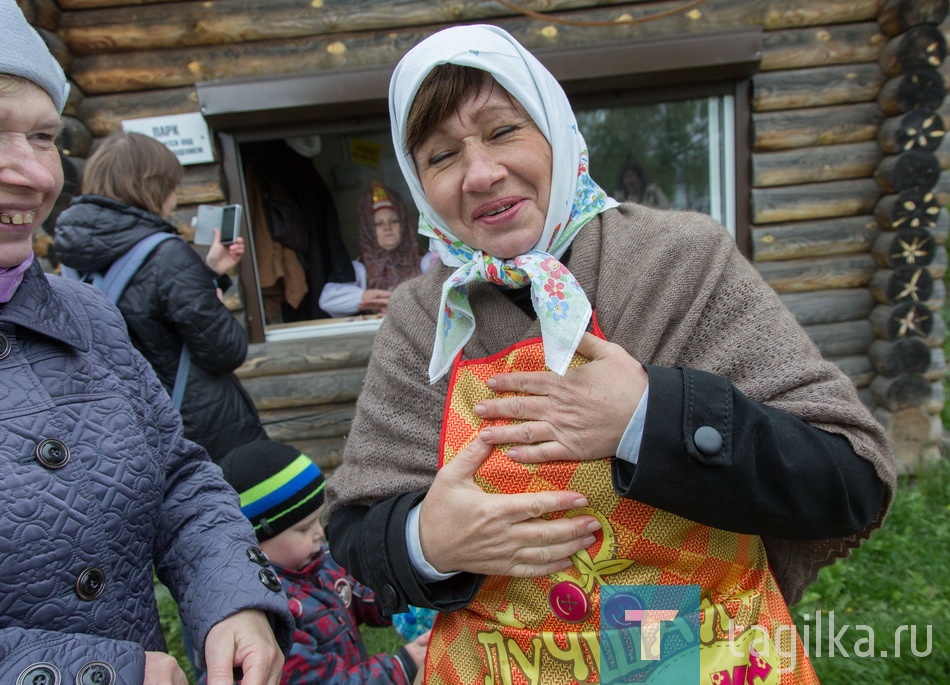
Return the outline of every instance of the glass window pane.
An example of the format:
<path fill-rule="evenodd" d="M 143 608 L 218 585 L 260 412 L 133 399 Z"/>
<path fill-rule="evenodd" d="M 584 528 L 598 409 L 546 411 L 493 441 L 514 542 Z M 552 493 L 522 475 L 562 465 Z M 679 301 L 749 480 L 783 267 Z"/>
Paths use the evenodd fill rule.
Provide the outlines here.
<path fill-rule="evenodd" d="M 591 173 L 595 181 L 619 201 L 630 200 L 654 206 L 689 209 L 711 214 L 734 234 L 734 119 L 731 95 L 651 104 L 581 110 L 577 112 L 578 125 L 588 143 Z"/>

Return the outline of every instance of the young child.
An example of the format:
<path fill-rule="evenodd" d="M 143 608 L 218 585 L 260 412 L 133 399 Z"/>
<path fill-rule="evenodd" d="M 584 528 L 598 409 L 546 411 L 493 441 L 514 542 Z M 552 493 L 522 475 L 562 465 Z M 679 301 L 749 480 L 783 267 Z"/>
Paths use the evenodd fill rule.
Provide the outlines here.
<path fill-rule="evenodd" d="M 395 655 L 383 654 L 367 656 L 358 625 L 389 626 L 392 621 L 382 615 L 373 591 L 357 582 L 329 556 L 319 518 L 323 508 L 325 479 L 321 471 L 308 457 L 289 445 L 269 440 L 252 442 L 230 451 L 220 463 L 225 478 L 239 494 L 242 511 L 254 526 L 261 548 L 282 580 L 296 624 L 293 646 L 283 668 L 281 683 L 345 684 L 412 683 L 422 665 L 429 637 L 428 631 L 407 644 Z"/>

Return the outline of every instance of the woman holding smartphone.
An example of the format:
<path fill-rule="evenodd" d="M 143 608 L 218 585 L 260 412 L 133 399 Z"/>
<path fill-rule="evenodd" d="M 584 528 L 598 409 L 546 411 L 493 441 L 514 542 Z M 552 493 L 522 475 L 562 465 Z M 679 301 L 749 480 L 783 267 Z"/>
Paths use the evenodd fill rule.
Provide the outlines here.
<path fill-rule="evenodd" d="M 190 362 L 181 410 L 186 437 L 203 446 L 215 462 L 236 446 L 267 437 L 252 401 L 233 372 L 245 361 L 248 341 L 245 330 L 221 301 L 231 282 L 226 272 L 235 267 L 245 251 L 242 237 L 226 246 L 221 243 L 220 230 L 216 229 L 205 260 L 182 239 L 168 239 L 158 244 L 138 269 L 117 304 L 126 321 L 134 345 L 150 363 L 169 392 L 175 384 L 184 345 L 188 346 Z M 159 142 L 142 134 L 117 132 L 108 136 L 88 160 L 83 173 L 83 192 L 58 217 L 55 230 L 55 254 L 59 262 L 81 273 L 104 272 L 119 258 L 146 237 L 156 233 L 179 233 L 167 220 L 176 207 L 176 190 L 184 173 L 175 155 Z"/>

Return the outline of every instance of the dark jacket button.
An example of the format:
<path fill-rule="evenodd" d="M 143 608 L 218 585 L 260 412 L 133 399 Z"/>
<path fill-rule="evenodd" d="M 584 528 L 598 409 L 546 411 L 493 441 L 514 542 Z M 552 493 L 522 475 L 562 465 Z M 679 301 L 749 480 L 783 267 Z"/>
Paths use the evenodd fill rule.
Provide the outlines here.
<path fill-rule="evenodd" d="M 695 431 L 693 439 L 697 449 L 703 454 L 707 456 L 715 456 L 722 450 L 723 444 L 723 439 L 719 431 L 709 426 L 702 426 Z"/>
<path fill-rule="evenodd" d="M 76 675 L 76 685 L 113 685 L 117 679 L 116 672 L 112 666 L 102 661 L 96 661 L 85 664 Z"/>
<path fill-rule="evenodd" d="M 87 601 L 93 600 L 100 596 L 104 590 L 106 581 L 106 576 L 102 569 L 95 567 L 89 567 L 80 573 L 75 583 L 75 593 L 81 599 Z"/>
<path fill-rule="evenodd" d="M 249 560 L 261 566 L 266 567 L 269 565 L 269 559 L 265 553 L 258 547 L 251 546 L 247 548 L 247 555 Z"/>
<path fill-rule="evenodd" d="M 41 441 L 35 448 L 35 457 L 43 466 L 49 469 L 59 469 L 66 465 L 70 455 L 67 446 L 60 440 L 47 438 Z"/>
<path fill-rule="evenodd" d="M 381 589 L 379 594 L 385 605 L 391 609 L 397 608 L 399 604 L 399 600 L 396 591 L 391 584 L 386 583 Z"/>
<path fill-rule="evenodd" d="M 19 675 L 16 681 L 17 685 L 59 685 L 62 681 L 60 672 L 53 664 L 42 662 L 33 664 L 23 670 Z"/>
<path fill-rule="evenodd" d="M 259 578 L 262 584 L 268 589 L 274 592 L 279 592 L 281 589 L 281 583 L 279 578 L 275 572 L 268 568 L 264 568 L 259 573 Z"/>
<path fill-rule="evenodd" d="M 2 332 L 0 332 L 0 360 L 6 358 L 10 353 L 12 349 L 12 344 L 7 336 Z"/>

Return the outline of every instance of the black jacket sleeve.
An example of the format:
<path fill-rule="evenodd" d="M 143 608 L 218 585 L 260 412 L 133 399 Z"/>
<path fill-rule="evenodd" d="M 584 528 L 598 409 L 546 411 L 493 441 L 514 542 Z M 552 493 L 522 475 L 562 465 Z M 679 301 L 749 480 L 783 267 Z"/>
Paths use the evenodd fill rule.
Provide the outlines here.
<path fill-rule="evenodd" d="M 405 532 L 409 511 L 425 497 L 425 490 L 395 496 L 369 507 L 352 505 L 340 508 L 331 515 L 326 531 L 332 557 L 360 582 L 374 590 L 385 615 L 407 611 L 409 605 L 448 611 L 463 607 L 474 597 L 484 577 L 468 573 L 461 573 L 443 581 L 428 582 L 419 575 L 410 561 Z"/>
<path fill-rule="evenodd" d="M 647 366 L 650 383 L 646 421 L 637 464 L 613 459 L 613 482 L 618 494 L 716 528 L 754 535 L 795 539 L 822 539 L 847 536 L 866 527 L 881 509 L 886 492 L 871 463 L 859 457 L 845 438 L 820 430 L 787 413 L 745 397 L 727 378 L 685 367 L 671 368 Z"/>

